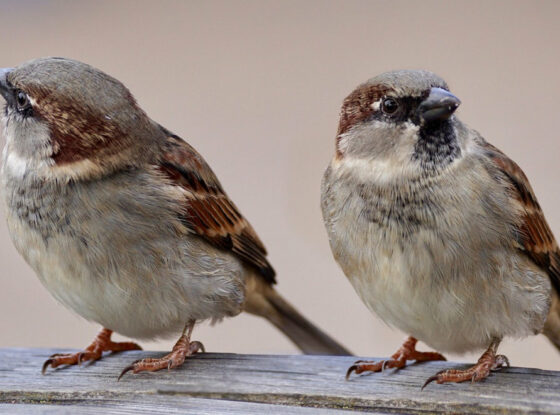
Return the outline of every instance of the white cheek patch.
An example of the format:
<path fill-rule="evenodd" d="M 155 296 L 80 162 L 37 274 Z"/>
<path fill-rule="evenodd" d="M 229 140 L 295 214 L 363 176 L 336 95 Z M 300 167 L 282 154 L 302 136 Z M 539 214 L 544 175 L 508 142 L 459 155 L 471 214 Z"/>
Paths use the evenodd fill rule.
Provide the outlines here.
<path fill-rule="evenodd" d="M 406 178 L 417 177 L 422 171 L 419 165 L 411 160 L 414 149 L 414 145 L 418 138 L 419 127 L 411 122 L 405 122 L 400 126 L 398 130 L 393 131 L 395 137 L 388 135 L 382 138 L 396 143 L 386 154 L 370 154 L 354 156 L 348 153 L 343 159 L 336 162 L 341 173 L 351 174 L 359 181 L 365 183 L 369 182 L 386 183 L 398 181 L 402 180 Z M 358 135 L 346 134 L 340 137 L 339 147 L 344 150 L 349 146 L 352 139 L 357 139 Z M 378 129 L 385 128 L 386 124 L 381 121 L 375 121 L 366 126 L 359 134 L 370 134 L 370 129 Z"/>
<path fill-rule="evenodd" d="M 14 179 L 22 179 L 31 175 L 36 177 L 48 174 L 48 168 L 52 163 L 50 156 L 52 153 L 49 143 L 48 133 L 45 126 L 26 120 L 22 121 L 13 118 L 13 114 L 2 117 L 3 125 L 3 134 L 6 141 L 4 147 L 2 155 L 2 169 L 4 174 Z"/>
<path fill-rule="evenodd" d="M 5 166 L 7 173 L 13 177 L 22 178 L 28 170 L 28 163 L 26 159 L 21 157 L 14 151 L 10 151 L 6 157 Z"/>

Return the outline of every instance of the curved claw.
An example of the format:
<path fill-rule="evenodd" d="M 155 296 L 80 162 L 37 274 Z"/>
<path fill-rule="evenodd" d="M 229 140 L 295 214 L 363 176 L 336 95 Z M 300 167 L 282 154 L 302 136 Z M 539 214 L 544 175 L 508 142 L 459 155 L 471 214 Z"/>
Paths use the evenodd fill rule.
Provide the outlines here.
<path fill-rule="evenodd" d="M 142 361 L 142 359 L 138 359 L 134 361 L 133 361 L 129 366 L 125 367 L 118 377 L 117 380 L 117 382 L 128 372 L 135 369 L 136 364 Z"/>
<path fill-rule="evenodd" d="M 439 372 L 434 375 L 429 377 L 424 383 L 420 389 L 420 391 L 423 391 L 426 386 L 427 386 L 435 380 L 437 380 L 439 375 Z"/>
<path fill-rule="evenodd" d="M 84 352 L 80 352 L 77 357 L 77 365 L 80 366 L 81 366 L 83 357 L 84 356 Z"/>
<path fill-rule="evenodd" d="M 192 341 L 189 346 L 189 352 L 191 352 L 193 354 L 199 352 L 205 353 L 206 351 L 204 346 L 201 342 L 197 341 Z"/>
<path fill-rule="evenodd" d="M 134 369 L 135 365 L 138 362 L 135 362 L 130 365 L 124 368 L 122 372 L 120 374 L 117 379 L 117 382 L 128 372 Z"/>
<path fill-rule="evenodd" d="M 439 377 L 442 373 L 446 372 L 446 370 L 443 370 L 439 371 L 435 374 L 427 379 L 426 381 L 421 388 L 421 391 L 429 384 L 434 381 L 437 381 Z"/>
<path fill-rule="evenodd" d="M 52 358 L 48 358 L 44 363 L 41 371 L 42 375 L 45 375 L 46 371 L 48 367 L 48 366 L 52 364 L 54 360 Z"/>
<path fill-rule="evenodd" d="M 504 366 L 504 365 L 509 368 L 510 367 L 510 363 L 508 358 L 504 355 L 497 355 L 496 358 L 496 367 L 491 370 L 495 371 L 498 370 Z"/>
<path fill-rule="evenodd" d="M 346 374 L 345 378 L 348 382 L 350 376 L 352 372 L 357 371 L 358 366 L 355 364 L 348 369 Z M 356 363 L 358 363 L 357 361 Z"/>
<path fill-rule="evenodd" d="M 381 373 L 382 372 L 384 372 L 386 368 L 386 366 L 388 362 L 388 360 L 386 360 L 382 361 Z"/>

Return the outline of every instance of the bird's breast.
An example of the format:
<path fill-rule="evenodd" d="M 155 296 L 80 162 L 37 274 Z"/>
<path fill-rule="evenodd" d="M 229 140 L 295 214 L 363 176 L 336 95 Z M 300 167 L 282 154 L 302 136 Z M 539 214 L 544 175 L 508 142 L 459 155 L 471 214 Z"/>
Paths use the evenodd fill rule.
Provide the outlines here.
<path fill-rule="evenodd" d="M 505 201 L 495 197 L 500 189 L 485 186 L 488 181 L 484 171 L 467 164 L 446 177 L 419 178 L 415 181 L 408 180 L 404 183 L 368 182 L 357 180 L 360 176 L 331 168 L 325 176 L 322 195 L 322 208 L 332 250 L 335 258 L 365 304 L 387 323 L 428 343 L 439 350 L 460 352 L 486 347 L 492 336 L 518 335 L 531 333 L 543 326 L 543 310 L 547 310 L 549 285 L 544 274 L 512 248 L 509 224 L 512 220 Z M 496 300 L 495 293 L 502 293 Z"/>
<path fill-rule="evenodd" d="M 189 234 L 182 226 L 171 196 L 146 173 L 128 173 L 95 183 L 71 183 L 61 187 L 54 183 L 43 183 L 12 179 L 4 180 L 4 194 L 9 232 L 16 248 L 34 270 L 42 283 L 57 300 L 83 317 L 128 336 L 140 338 L 150 338 L 164 336 L 182 327 L 188 320 L 217 319 L 240 312 L 244 297 L 244 271 L 240 263 L 231 255 L 210 246 L 201 238 Z"/>

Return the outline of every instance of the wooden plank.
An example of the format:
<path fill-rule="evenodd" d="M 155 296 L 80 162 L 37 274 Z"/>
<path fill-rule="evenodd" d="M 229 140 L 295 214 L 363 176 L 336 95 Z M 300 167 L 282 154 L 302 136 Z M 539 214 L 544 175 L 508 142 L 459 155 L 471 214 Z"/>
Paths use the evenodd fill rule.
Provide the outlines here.
<path fill-rule="evenodd" d="M 145 414 L 162 415 L 176 414 L 187 415 L 213 415 L 217 414 L 232 415 L 250 415 L 254 414 L 281 415 L 317 415 L 318 410 L 313 408 L 267 404 L 198 398 L 179 396 L 153 395 L 120 395 L 116 397 L 102 397 L 85 401 L 30 404 L 17 403 L 13 404 L 0 404 L 0 413 L 12 414 L 47 415 L 51 414 L 86 415 L 112 414 L 125 415 L 141 415 Z M 341 415 L 348 414 L 348 411 L 332 409 L 321 409 L 319 413 L 327 415 Z"/>
<path fill-rule="evenodd" d="M 51 370 L 44 376 L 40 375 L 41 364 L 51 354 L 61 350 L 29 349 L 0 349 L 0 402 L 22 404 L 24 409 L 31 404 L 77 405 L 80 409 L 94 405 L 120 407 L 122 413 L 128 413 L 132 401 L 140 402 L 148 408 L 169 402 L 169 409 L 187 405 L 203 405 L 192 410 L 199 414 L 208 402 L 208 413 L 227 413 L 217 408 L 232 404 L 231 413 L 252 413 L 250 407 L 244 412 L 242 405 L 253 404 L 257 412 L 280 410 L 276 413 L 299 413 L 287 410 L 305 410 L 311 413 L 317 413 L 315 408 L 329 408 L 335 411 L 351 409 L 381 413 L 399 412 L 414 413 L 445 413 L 456 412 L 478 414 L 511 413 L 560 413 L 560 372 L 521 368 L 505 369 L 482 382 L 444 385 L 431 384 L 423 391 L 419 390 L 425 379 L 441 369 L 467 367 L 461 364 L 446 362 L 433 362 L 410 366 L 397 372 L 392 371 L 344 379 L 345 370 L 356 358 L 348 357 L 244 355 L 207 353 L 191 357 L 180 369 L 135 375 L 128 374 L 118 383 L 116 379 L 121 370 L 132 361 L 144 357 L 156 357 L 162 354 L 151 352 L 130 352 L 108 356 L 92 365 Z"/>

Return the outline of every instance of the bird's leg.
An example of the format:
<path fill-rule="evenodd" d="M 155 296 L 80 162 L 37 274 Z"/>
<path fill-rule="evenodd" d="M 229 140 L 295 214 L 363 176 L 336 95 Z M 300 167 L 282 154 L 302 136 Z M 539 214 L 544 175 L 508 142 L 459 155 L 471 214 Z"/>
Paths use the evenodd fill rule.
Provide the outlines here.
<path fill-rule="evenodd" d="M 71 365 L 80 364 L 85 361 L 94 361 L 98 360 L 102 357 L 102 353 L 106 351 L 117 352 L 131 350 L 141 350 L 141 347 L 135 343 L 131 342 L 115 342 L 111 341 L 112 330 L 103 328 L 97 335 L 91 344 L 83 351 L 76 353 L 59 353 L 51 355 L 49 359 L 44 362 L 42 369 L 42 373 L 44 374 L 49 366 L 55 368 L 61 365 Z"/>
<path fill-rule="evenodd" d="M 426 381 L 422 387 L 423 390 L 429 383 L 435 381 L 439 384 L 450 382 L 461 382 L 469 380 L 473 382 L 481 381 L 489 376 L 491 371 L 495 371 L 505 366 L 509 367 L 509 361 L 506 356 L 497 354 L 497 350 L 500 340 L 494 340 L 489 347 L 478 360 L 477 364 L 465 370 L 447 370 L 441 371 L 432 376 Z"/>
<path fill-rule="evenodd" d="M 408 360 L 413 360 L 417 362 L 421 362 L 439 360 L 446 360 L 444 356 L 436 352 L 420 352 L 415 349 L 417 341 L 414 337 L 409 337 L 397 352 L 391 356 L 391 359 L 377 362 L 371 361 L 357 361 L 349 368 L 346 375 L 347 380 L 353 371 L 358 374 L 368 371 L 377 372 L 382 371 L 387 368 L 403 368 Z"/>
<path fill-rule="evenodd" d="M 170 353 L 161 358 L 148 358 L 135 361 L 129 366 L 122 371 L 118 379 L 119 381 L 125 373 L 131 370 L 134 374 L 145 371 L 157 371 L 165 368 L 170 369 L 174 368 L 183 364 L 186 357 L 194 354 L 200 351 L 204 352 L 205 350 L 203 344 L 197 341 L 190 341 L 195 322 L 191 320 L 185 327 L 181 336 L 174 346 Z"/>

